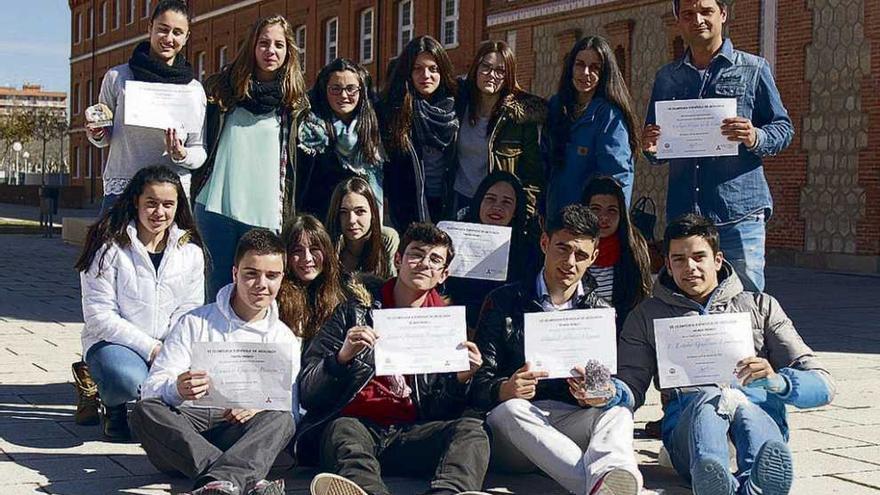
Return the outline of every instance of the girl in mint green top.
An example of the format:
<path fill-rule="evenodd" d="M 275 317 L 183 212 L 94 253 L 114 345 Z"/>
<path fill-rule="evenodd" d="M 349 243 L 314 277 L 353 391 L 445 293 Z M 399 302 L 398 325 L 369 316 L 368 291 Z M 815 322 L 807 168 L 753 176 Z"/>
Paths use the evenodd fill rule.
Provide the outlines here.
<path fill-rule="evenodd" d="M 297 178 L 296 155 L 295 151 L 297 130 L 301 119 L 308 111 L 308 102 L 290 24 L 283 16 L 275 15 L 261 19 L 253 26 L 249 38 L 232 63 L 206 81 L 208 100 L 206 127 L 208 158 L 205 166 L 193 178 L 193 193 L 196 218 L 211 257 L 211 265 L 207 280 L 206 299 L 212 301 L 221 287 L 231 282 L 235 249 L 240 237 L 251 228 L 264 228 L 279 232 L 285 220 L 295 212 L 294 202 Z"/>

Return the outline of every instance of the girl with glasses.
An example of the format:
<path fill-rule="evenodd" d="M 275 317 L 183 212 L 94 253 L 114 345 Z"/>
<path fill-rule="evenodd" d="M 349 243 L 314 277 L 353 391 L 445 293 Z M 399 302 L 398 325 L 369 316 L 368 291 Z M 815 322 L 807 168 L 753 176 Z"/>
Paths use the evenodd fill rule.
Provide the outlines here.
<path fill-rule="evenodd" d="M 526 194 L 525 210 L 530 221 L 536 218 L 538 200 L 545 186 L 544 165 L 539 149 L 539 135 L 547 113 L 545 100 L 521 90 L 516 78 L 516 61 L 512 51 L 504 41 L 487 41 L 481 45 L 471 64 L 465 79 L 459 81 L 456 111 L 461 124 L 455 157 L 453 187 L 456 206 L 462 207 L 468 206 L 482 180 L 492 171 L 501 170 L 511 173 L 521 181 Z"/>

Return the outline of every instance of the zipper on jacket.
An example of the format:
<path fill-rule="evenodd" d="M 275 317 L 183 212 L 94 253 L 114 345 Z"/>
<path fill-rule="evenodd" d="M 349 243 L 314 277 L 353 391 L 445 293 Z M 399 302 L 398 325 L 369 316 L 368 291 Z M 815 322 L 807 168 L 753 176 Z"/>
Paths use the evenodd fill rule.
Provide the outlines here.
<path fill-rule="evenodd" d="M 498 119 L 490 134 L 488 142 L 488 152 L 487 171 L 487 175 L 492 172 L 492 159 L 494 147 L 493 142 L 494 144 L 495 137 L 498 130 L 507 119 L 507 112 L 503 111 L 502 115 Z"/>

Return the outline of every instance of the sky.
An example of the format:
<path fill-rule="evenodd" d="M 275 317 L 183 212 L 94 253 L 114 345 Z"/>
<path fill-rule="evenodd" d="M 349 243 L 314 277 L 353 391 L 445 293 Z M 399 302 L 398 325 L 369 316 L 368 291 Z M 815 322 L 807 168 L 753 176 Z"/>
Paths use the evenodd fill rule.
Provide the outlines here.
<path fill-rule="evenodd" d="M 25 82 L 40 84 L 47 90 L 69 92 L 70 54 L 70 12 L 67 0 L 1 0 L 0 5 L 0 86 L 11 86 L 20 87 Z"/>

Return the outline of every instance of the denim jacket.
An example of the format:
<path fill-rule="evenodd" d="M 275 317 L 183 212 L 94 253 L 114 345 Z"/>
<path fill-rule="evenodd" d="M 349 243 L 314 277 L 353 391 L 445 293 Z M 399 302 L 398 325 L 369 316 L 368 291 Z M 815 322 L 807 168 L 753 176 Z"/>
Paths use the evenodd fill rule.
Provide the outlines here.
<path fill-rule="evenodd" d="M 762 157 L 777 155 L 789 145 L 794 133 L 793 125 L 782 102 L 769 65 L 763 58 L 734 49 L 731 40 L 725 39 L 719 52 L 710 63 L 703 77 L 692 63 L 689 50 L 680 60 L 666 65 L 657 73 L 650 102 L 647 111 L 646 124 L 655 124 L 655 101 L 706 98 L 737 98 L 737 115 L 751 120 L 757 131 L 756 145 L 751 150 L 741 143 L 738 156 L 669 160 L 670 167 L 668 180 L 667 217 L 671 219 L 690 212 L 696 212 L 708 217 L 717 224 L 734 223 L 753 213 L 765 211 L 768 217 L 772 211 L 772 197 L 763 171 Z M 648 160 L 657 163 L 650 155 Z"/>
<path fill-rule="evenodd" d="M 613 103 L 600 96 L 594 97 L 584 111 L 568 128 L 566 135 L 561 103 L 558 95 L 551 98 L 549 105 L 549 132 L 544 133 L 544 149 L 550 174 L 547 207 L 547 216 L 570 204 L 580 203 L 585 186 L 595 175 L 610 175 L 623 185 L 626 203 L 630 203 L 634 174 L 634 158 L 629 141 L 629 135 L 623 112 Z"/>

